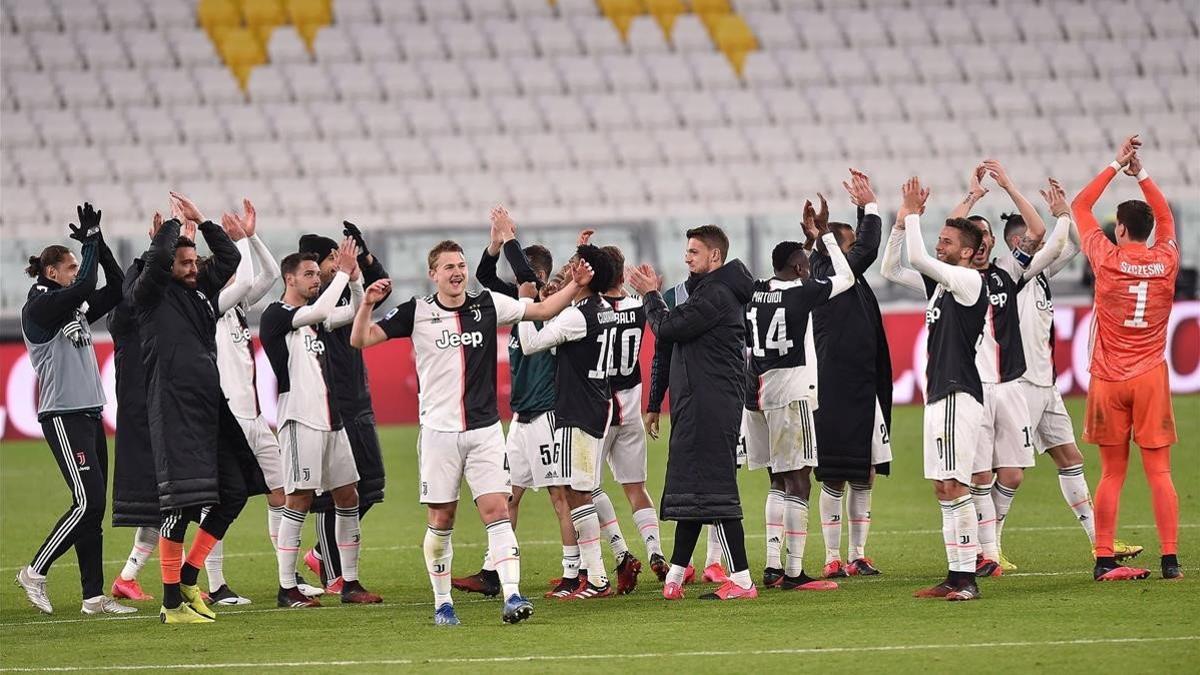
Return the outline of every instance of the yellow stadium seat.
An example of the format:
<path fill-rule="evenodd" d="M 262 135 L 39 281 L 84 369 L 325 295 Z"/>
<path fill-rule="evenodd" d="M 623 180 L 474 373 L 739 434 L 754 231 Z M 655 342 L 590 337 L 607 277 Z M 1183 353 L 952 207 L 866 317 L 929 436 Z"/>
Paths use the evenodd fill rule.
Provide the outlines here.
<path fill-rule="evenodd" d="M 274 27 L 288 22 L 288 15 L 284 8 L 282 0 L 242 0 L 241 10 L 245 23 L 248 27 L 257 29 L 261 27 Z"/>
<path fill-rule="evenodd" d="M 226 64 L 237 77 L 240 84 L 244 88 L 251 69 L 256 66 L 265 63 L 267 59 L 266 51 L 254 30 L 247 28 L 228 28 L 223 31 L 217 43 L 219 54 Z"/>
<path fill-rule="evenodd" d="M 286 8 L 288 16 L 310 49 L 318 31 L 332 22 L 331 0 L 286 0 Z"/>
<path fill-rule="evenodd" d="M 240 26 L 242 22 L 242 15 L 236 4 L 231 0 L 201 0 L 197 8 L 197 15 L 200 25 L 215 39 L 216 32 L 222 29 Z"/>
<path fill-rule="evenodd" d="M 714 40 L 719 49 L 725 54 L 740 76 L 747 52 L 758 50 L 757 40 L 747 23 L 739 15 L 725 15 L 710 25 Z"/>
<path fill-rule="evenodd" d="M 675 20 L 677 16 L 687 12 L 688 10 L 683 0 L 645 0 L 646 8 L 659 24 L 665 34 L 669 36 Z"/>
<path fill-rule="evenodd" d="M 611 20 L 618 29 L 623 40 L 627 34 L 630 25 L 634 17 L 646 13 L 646 8 L 642 0 L 598 0 L 602 14 Z"/>
<path fill-rule="evenodd" d="M 728 0 L 691 0 L 691 7 L 693 12 L 699 15 L 712 14 L 730 14 L 733 10 Z"/>

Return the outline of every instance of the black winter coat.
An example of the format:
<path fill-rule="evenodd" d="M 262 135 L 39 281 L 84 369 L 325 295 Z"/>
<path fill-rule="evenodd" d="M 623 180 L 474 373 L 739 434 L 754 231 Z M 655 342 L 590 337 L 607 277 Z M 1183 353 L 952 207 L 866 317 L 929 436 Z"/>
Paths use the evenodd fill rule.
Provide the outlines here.
<path fill-rule="evenodd" d="M 236 270 L 241 255 L 220 226 L 208 221 L 199 226 L 212 255 L 200 269 L 196 289 L 188 288 L 172 279 L 171 270 L 181 225 L 173 219 L 163 224 L 144 257 L 145 266 L 132 287 L 131 296 L 139 325 L 145 372 L 149 435 L 155 458 L 159 507 L 164 510 L 219 503 L 218 445 L 230 444 L 243 469 L 251 494 L 265 493 L 265 483 L 252 452 L 221 390 L 216 358 L 214 298 Z"/>
<path fill-rule="evenodd" d="M 126 270 L 124 288 L 125 298 L 108 316 L 108 329 L 113 340 L 116 378 L 117 418 L 113 488 L 113 527 L 158 527 L 161 519 L 154 456 L 150 442 L 146 405 L 145 380 L 139 326 L 128 296 L 143 266 L 142 259 L 136 259 Z"/>
<path fill-rule="evenodd" d="M 818 480 L 866 482 L 869 478 L 875 402 L 878 396 L 887 431 L 890 435 L 892 396 L 892 372 L 889 349 L 878 302 L 864 275 L 876 259 L 881 239 L 881 218 L 877 215 L 865 215 L 860 208 L 855 242 L 846 256 L 855 276 L 855 286 L 851 291 L 838 295 L 814 311 L 814 334 L 818 359 L 818 390 L 819 408 L 814 418 L 821 461 L 815 472 Z M 819 278 L 834 275 L 830 258 L 818 252 L 811 257 L 812 276 Z M 890 474 L 890 464 L 884 463 L 874 467 L 880 475 Z"/>
<path fill-rule="evenodd" d="M 669 311 L 662 295 L 654 291 L 644 298 L 648 323 L 658 339 L 672 342 L 670 373 L 671 427 L 665 485 L 660 505 L 661 519 L 674 521 L 740 519 L 742 514 L 736 476 L 736 450 L 738 445 L 745 381 L 745 327 L 744 308 L 753 293 L 753 278 L 742 262 L 735 259 L 715 271 L 688 279 L 688 300 Z"/>

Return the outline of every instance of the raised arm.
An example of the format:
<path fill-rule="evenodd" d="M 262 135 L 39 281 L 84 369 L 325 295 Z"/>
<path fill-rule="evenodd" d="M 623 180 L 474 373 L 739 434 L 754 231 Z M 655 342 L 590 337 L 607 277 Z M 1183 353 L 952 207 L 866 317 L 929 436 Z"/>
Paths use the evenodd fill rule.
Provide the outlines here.
<path fill-rule="evenodd" d="M 916 213 L 909 213 L 905 218 L 905 234 L 910 262 L 915 270 L 949 289 L 961 305 L 972 305 L 978 298 L 982 282 L 981 274 L 972 268 L 952 265 L 939 261 L 925 250 L 920 231 L 920 216 Z"/>
<path fill-rule="evenodd" d="M 564 343 L 582 339 L 587 335 L 586 319 L 580 311 L 573 307 L 569 307 L 538 329 L 531 321 L 523 321 L 518 324 L 518 332 L 523 354 L 530 355 L 546 351 Z M 525 297 L 522 301 L 532 304 L 532 299 Z"/>
<path fill-rule="evenodd" d="M 1046 229 L 1043 219 L 1037 210 L 1016 187 L 1004 168 L 997 160 L 985 160 L 984 165 L 990 175 L 996 182 L 1009 196 L 1018 210 L 1026 225 L 1026 231 L 1018 245 L 1019 249 L 1028 254 L 1032 255 L 1046 235 Z"/>
<path fill-rule="evenodd" d="M 903 222 L 898 220 L 892 230 L 884 250 L 881 263 L 881 274 L 887 280 L 918 292 L 924 295 L 926 291 L 924 283 L 920 273 L 903 265 L 901 261 L 905 238 L 905 228 Z"/>
<path fill-rule="evenodd" d="M 391 293 L 391 280 L 383 279 L 373 283 L 366 289 L 363 300 L 356 310 L 350 338 L 351 345 L 356 348 L 363 349 L 385 341 L 391 337 L 410 336 L 413 329 L 415 310 L 415 299 L 394 308 L 378 323 L 372 321 L 372 307 Z"/>
<path fill-rule="evenodd" d="M 855 283 L 855 277 L 847 259 L 837 244 L 835 236 L 832 232 L 825 232 L 822 236 L 822 241 L 830 257 L 834 273 L 828 280 L 831 285 L 829 297 L 834 297 L 852 288 Z"/>
<path fill-rule="evenodd" d="M 343 220 L 343 234 L 354 239 L 357 247 L 357 261 L 362 274 L 364 286 L 369 286 L 380 280 L 388 278 L 389 274 L 378 257 L 369 251 L 362 233 L 356 224 Z M 391 287 L 389 283 L 386 293 L 377 301 L 382 303 L 390 295 Z"/>
<path fill-rule="evenodd" d="M 75 311 L 93 295 L 98 281 L 98 260 L 100 243 L 99 212 L 91 210 L 91 204 L 77 208 L 81 225 L 69 225 L 71 232 L 70 237 L 80 242 L 82 247 L 78 273 L 72 283 L 68 286 L 50 289 L 31 298 L 25 307 L 25 316 L 38 327 L 52 333 L 73 317 Z"/>
<path fill-rule="evenodd" d="M 844 186 L 850 194 L 853 202 L 858 207 L 855 242 L 845 256 L 854 274 L 858 276 L 863 276 L 877 258 L 881 239 L 882 223 L 879 213 L 879 208 L 873 188 L 866 174 L 851 168 L 852 177 L 850 183 L 842 182 Z"/>
<path fill-rule="evenodd" d="M 558 292 L 550 296 L 541 302 L 525 305 L 524 312 L 522 319 L 526 321 L 547 321 L 565 310 L 571 303 L 579 288 L 587 285 L 592 279 L 593 271 L 587 263 L 581 260 L 571 265 L 570 273 L 571 277 Z"/>
<path fill-rule="evenodd" d="M 146 307 L 157 302 L 161 297 L 163 290 L 171 280 L 171 272 L 174 260 L 176 242 L 179 238 L 182 225 L 178 219 L 173 218 L 162 223 L 152 237 L 150 246 L 143 256 L 144 265 L 131 290 L 131 296 L 134 304 L 139 307 Z"/>
<path fill-rule="evenodd" d="M 327 326 L 332 330 L 349 324 L 353 321 L 358 308 L 363 303 L 364 291 L 361 276 L 351 278 L 348 286 L 350 290 L 350 300 L 347 305 L 337 306 L 333 309 L 327 322 Z"/>
<path fill-rule="evenodd" d="M 222 288 L 217 295 L 217 313 L 223 315 L 245 299 L 252 287 L 254 280 L 252 276 L 253 268 L 250 243 L 246 237 L 240 237 L 235 242 L 235 246 L 241 258 L 232 281 Z"/>
<path fill-rule="evenodd" d="M 1054 277 L 1066 268 L 1080 251 L 1080 242 L 1078 229 L 1074 221 L 1071 220 L 1068 234 L 1068 238 L 1058 258 L 1045 270 L 1044 274 L 1048 277 Z"/>
<path fill-rule="evenodd" d="M 98 244 L 99 265 L 104 269 L 105 286 L 98 290 L 93 291 L 88 300 L 88 309 L 86 313 L 86 319 L 90 324 L 103 317 L 111 311 L 120 303 L 123 296 L 124 271 L 101 235 Z"/>
<path fill-rule="evenodd" d="M 1029 280 L 1044 272 L 1061 258 L 1073 225 L 1069 216 L 1070 212 L 1065 193 L 1060 183 L 1054 179 L 1050 179 L 1048 189 L 1040 191 L 1056 220 L 1055 227 L 1050 237 L 1040 251 L 1035 254 L 1027 269 L 1022 273 L 1022 279 Z"/>
<path fill-rule="evenodd" d="M 267 246 L 257 234 L 249 237 L 252 254 L 258 265 L 258 270 L 250 289 L 245 298 L 246 306 L 252 306 L 264 297 L 274 286 L 280 275 L 280 268 Z"/>
<path fill-rule="evenodd" d="M 1135 134 L 1127 139 L 1118 151 L 1116 160 L 1106 167 L 1086 186 L 1076 195 L 1071 205 L 1072 215 L 1078 226 L 1081 237 L 1082 249 L 1089 259 L 1096 257 L 1115 247 L 1113 243 L 1107 239 L 1092 211 L 1094 206 L 1118 171 L 1131 160 L 1140 144 Z"/>
<path fill-rule="evenodd" d="M 962 200 L 958 202 L 947 217 L 952 218 L 966 218 L 977 203 L 988 193 L 988 189 L 982 186 L 982 179 L 987 173 L 987 167 L 982 163 L 973 169 L 969 181 L 969 190 Z"/>
<path fill-rule="evenodd" d="M 293 328 L 325 322 L 330 319 L 343 292 L 350 280 L 357 272 L 357 266 L 354 241 L 348 237 L 342 241 L 338 251 L 337 266 L 338 270 L 330 284 L 321 294 L 315 302 L 299 309 L 294 313 L 292 323 Z"/>
<path fill-rule="evenodd" d="M 499 258 L 499 252 L 492 254 L 489 248 L 485 248 L 476 270 L 476 278 L 482 286 L 492 292 L 514 298 L 518 297 L 518 286 L 499 278 L 497 271 L 497 265 Z"/>
<path fill-rule="evenodd" d="M 1141 165 L 1140 157 L 1135 154 L 1130 163 L 1130 168 L 1136 177 L 1146 201 L 1151 208 L 1155 221 L 1154 230 L 1155 248 L 1164 248 L 1170 250 L 1177 256 L 1179 255 L 1177 236 L 1173 215 L 1166 198 L 1153 180 Z"/>

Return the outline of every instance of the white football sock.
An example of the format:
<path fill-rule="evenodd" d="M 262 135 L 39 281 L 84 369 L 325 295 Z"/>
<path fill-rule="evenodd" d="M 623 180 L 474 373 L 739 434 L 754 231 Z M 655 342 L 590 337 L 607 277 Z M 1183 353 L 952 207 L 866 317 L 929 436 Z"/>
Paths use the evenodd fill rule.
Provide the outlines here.
<path fill-rule="evenodd" d="M 716 532 L 716 528 L 712 525 L 706 525 L 707 535 L 707 544 L 705 568 L 715 563 L 720 563 L 722 559 L 722 549 L 721 544 Z"/>
<path fill-rule="evenodd" d="M 992 499 L 996 514 L 996 544 L 998 550 L 1002 548 L 1001 542 L 1004 523 L 1009 512 L 1016 494 L 1017 488 L 1010 488 L 1002 484 L 997 479 L 992 488 Z"/>
<path fill-rule="evenodd" d="M 955 529 L 955 522 L 950 510 L 951 501 L 939 500 L 942 517 L 942 529 L 945 551 L 949 570 L 954 570 L 957 560 L 957 537 Z"/>
<path fill-rule="evenodd" d="M 1095 544 L 1095 525 L 1090 491 L 1085 478 L 1083 464 L 1078 464 L 1072 466 L 1059 469 L 1059 483 L 1064 498 L 1083 528 L 1091 544 Z"/>
<path fill-rule="evenodd" d="M 633 519 L 646 546 L 647 558 L 657 555 L 662 555 L 660 527 L 655 510 L 651 508 L 644 508 L 633 513 Z"/>
<path fill-rule="evenodd" d="M 268 506 L 268 533 L 273 549 L 277 546 L 278 532 L 283 509 L 283 506 L 275 507 Z"/>
<path fill-rule="evenodd" d="M 306 512 L 289 509 L 285 507 L 282 514 L 277 541 L 277 552 L 278 574 L 281 587 L 285 589 L 295 588 L 296 584 L 296 566 L 301 538 L 301 530 L 304 524 Z"/>
<path fill-rule="evenodd" d="M 789 577 L 797 577 L 803 572 L 803 556 L 807 536 L 808 518 L 808 503 L 795 495 L 785 495 L 784 533 L 787 549 L 785 569 L 785 575 Z"/>
<path fill-rule="evenodd" d="M 581 562 L 580 553 L 580 547 L 576 545 L 572 546 L 568 546 L 564 545 L 562 548 L 563 552 L 562 560 L 563 576 L 564 579 L 577 579 L 579 575 Z"/>
<path fill-rule="evenodd" d="M 501 582 L 503 597 L 507 599 L 514 595 L 519 595 L 520 567 L 520 554 L 516 536 L 508 519 L 501 519 L 486 526 L 491 557 L 494 563 Z"/>
<path fill-rule="evenodd" d="M 993 561 L 998 561 L 999 556 L 998 545 L 996 539 L 996 519 L 995 506 L 991 496 L 992 486 L 988 484 L 977 485 L 973 484 L 969 487 L 971 497 L 977 514 L 978 543 L 984 558 Z"/>
<path fill-rule="evenodd" d="M 143 567 L 158 545 L 159 529 L 150 527 L 138 527 L 135 532 L 134 542 L 129 556 L 120 575 L 121 578 L 128 581 L 135 580 Z"/>
<path fill-rule="evenodd" d="M 819 507 L 825 551 L 825 562 L 828 564 L 841 559 L 840 548 L 840 542 L 842 527 L 842 499 L 845 491 L 835 489 L 823 484 L 819 498 Z"/>
<path fill-rule="evenodd" d="M 683 585 L 686 572 L 686 567 L 672 564 L 664 581 L 664 585 L 671 583 L 675 583 L 681 586 Z"/>
<path fill-rule="evenodd" d="M 615 510 L 610 498 L 603 490 L 598 488 L 592 492 L 592 501 L 596 508 L 601 530 L 611 549 L 615 559 L 619 562 L 622 556 L 628 552 L 628 546 L 622 534 Z"/>
<path fill-rule="evenodd" d="M 729 579 L 738 586 L 744 589 L 748 589 L 754 585 L 748 569 L 734 572 L 729 575 Z"/>
<path fill-rule="evenodd" d="M 767 494 L 765 506 L 766 544 L 766 558 L 765 567 L 776 569 L 782 568 L 781 554 L 782 548 L 782 537 L 784 526 L 784 494 L 781 490 L 770 489 Z"/>
<path fill-rule="evenodd" d="M 950 568 L 954 571 L 965 572 L 974 574 L 976 567 L 976 550 L 978 535 L 978 518 L 973 500 L 969 494 L 951 502 L 950 511 L 954 520 L 957 550 L 957 565 Z"/>
<path fill-rule="evenodd" d="M 851 483 L 847 508 L 849 519 L 849 545 L 848 558 L 852 561 L 865 557 L 865 546 L 871 523 L 871 508 L 872 488 L 870 484 Z"/>
<path fill-rule="evenodd" d="M 358 567 L 361 535 L 359 519 L 359 508 L 355 506 L 347 508 L 335 508 L 335 536 L 341 563 L 343 581 L 358 581 Z"/>
<path fill-rule="evenodd" d="M 210 593 L 227 584 L 223 574 L 223 540 L 218 540 L 212 548 L 204 563 Z"/>
<path fill-rule="evenodd" d="M 433 592 L 435 608 L 447 603 L 453 604 L 451 593 L 451 574 L 453 551 L 451 529 L 436 529 L 428 525 L 423 542 L 423 553 Z"/>
<path fill-rule="evenodd" d="M 492 558 L 490 549 L 485 551 L 484 558 L 481 569 L 485 571 L 494 572 L 496 571 L 496 567 L 494 563 Z"/>
<path fill-rule="evenodd" d="M 605 569 L 599 540 L 600 536 L 599 520 L 594 505 L 586 504 L 571 510 L 571 519 L 576 531 L 578 545 L 580 549 L 581 559 L 581 567 L 587 570 L 589 584 L 598 587 L 604 587 L 608 582 L 608 577 Z"/>

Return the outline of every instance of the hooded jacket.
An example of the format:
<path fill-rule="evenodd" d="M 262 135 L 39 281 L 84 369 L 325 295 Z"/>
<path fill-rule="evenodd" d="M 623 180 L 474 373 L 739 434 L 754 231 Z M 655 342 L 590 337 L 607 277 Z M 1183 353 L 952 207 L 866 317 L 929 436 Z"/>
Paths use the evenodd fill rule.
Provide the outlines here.
<path fill-rule="evenodd" d="M 662 520 L 706 520 L 741 519 L 742 513 L 736 477 L 736 458 L 745 383 L 745 306 L 752 297 L 753 279 L 743 262 L 734 259 L 711 273 L 689 277 L 687 302 L 669 310 L 661 293 L 652 292 L 643 298 L 648 322 L 657 339 L 672 342 L 669 386 L 672 399 L 672 417 L 665 485 L 660 505 Z"/>

